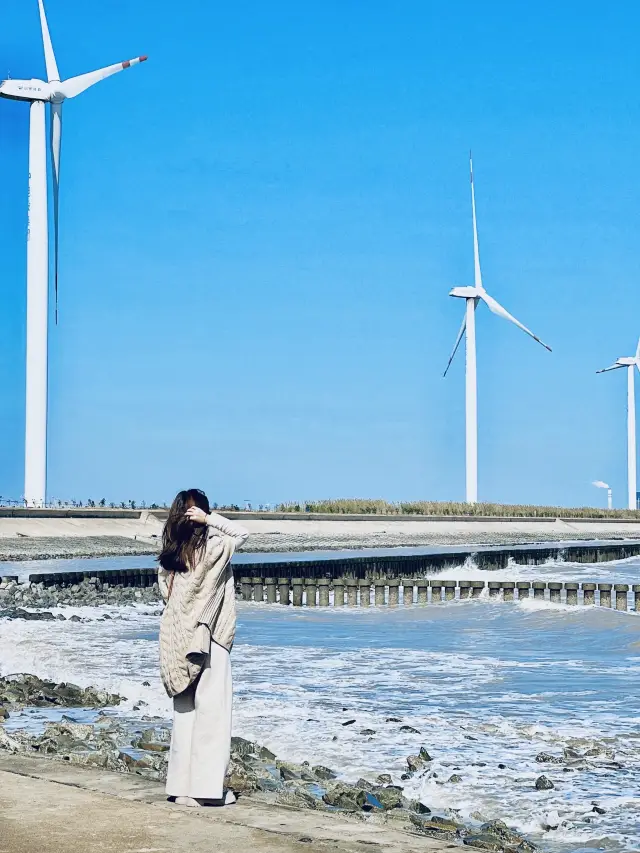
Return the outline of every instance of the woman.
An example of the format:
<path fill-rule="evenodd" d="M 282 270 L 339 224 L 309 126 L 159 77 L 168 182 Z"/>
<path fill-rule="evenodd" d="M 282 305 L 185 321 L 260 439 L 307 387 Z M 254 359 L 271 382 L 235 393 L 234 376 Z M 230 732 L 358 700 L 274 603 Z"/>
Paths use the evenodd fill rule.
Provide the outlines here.
<path fill-rule="evenodd" d="M 164 528 L 158 578 L 165 605 L 160 628 L 160 659 L 162 680 L 169 696 L 173 697 L 174 717 L 166 789 L 169 799 L 182 806 L 227 805 L 236 801 L 233 792 L 224 790 L 224 782 L 230 758 L 232 707 L 232 684 L 230 655 L 235 633 L 235 590 L 230 561 L 233 554 L 248 538 L 248 530 L 210 511 L 209 501 L 201 490 L 191 489 L 177 493 Z"/>

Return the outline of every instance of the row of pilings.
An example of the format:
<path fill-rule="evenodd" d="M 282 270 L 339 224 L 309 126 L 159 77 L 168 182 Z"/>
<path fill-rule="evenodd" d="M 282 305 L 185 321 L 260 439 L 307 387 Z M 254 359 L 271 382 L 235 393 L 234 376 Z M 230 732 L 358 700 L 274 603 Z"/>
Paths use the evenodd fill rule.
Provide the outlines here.
<path fill-rule="evenodd" d="M 528 599 L 570 605 L 592 605 L 627 610 L 630 604 L 636 610 L 640 610 L 640 584 L 597 582 L 523 581 L 497 580 L 493 581 L 432 578 L 378 578 L 374 580 L 353 578 L 304 578 L 244 576 L 236 584 L 237 596 L 247 602 L 314 607 L 319 606 L 356 607 L 436 604 L 484 597 L 507 602 Z M 112 571 L 57 573 L 30 576 L 29 582 L 34 586 L 72 589 L 84 582 L 96 583 L 103 590 L 119 586 L 154 587 L 159 593 L 156 569 L 137 569 L 130 573 Z M 0 577 L 0 584 L 18 582 L 15 576 Z"/>
<path fill-rule="evenodd" d="M 554 603 L 572 605 L 597 605 L 611 608 L 614 601 L 617 610 L 627 610 L 629 606 L 629 593 L 632 593 L 631 605 L 640 610 L 640 584 L 580 582 L 448 580 L 444 579 L 378 579 L 374 581 L 363 579 L 304 579 L 245 577 L 240 580 L 240 594 L 244 601 L 311 607 L 320 606 L 352 607 L 391 606 L 418 604 L 430 604 L 484 597 L 488 592 L 488 598 L 507 602 L 532 598 L 539 601 L 548 600 Z"/>

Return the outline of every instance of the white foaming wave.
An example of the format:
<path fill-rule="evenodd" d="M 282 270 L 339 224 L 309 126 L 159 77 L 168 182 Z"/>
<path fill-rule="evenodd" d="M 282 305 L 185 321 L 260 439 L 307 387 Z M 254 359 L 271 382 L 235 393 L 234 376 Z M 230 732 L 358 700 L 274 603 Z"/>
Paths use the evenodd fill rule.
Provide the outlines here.
<path fill-rule="evenodd" d="M 0 620 L 0 675 L 26 672 L 59 682 L 73 682 L 82 687 L 96 686 L 127 697 L 123 709 L 131 709 L 141 701 L 146 703 L 140 713 L 156 713 L 167 717 L 170 705 L 161 686 L 158 670 L 157 644 L 135 636 L 146 628 L 152 632 L 157 630 L 158 619 L 139 613 L 135 617 L 124 608 L 120 608 L 121 620 L 104 622 L 98 619 L 81 622 Z M 141 681 L 148 681 L 151 687 L 144 686 Z"/>

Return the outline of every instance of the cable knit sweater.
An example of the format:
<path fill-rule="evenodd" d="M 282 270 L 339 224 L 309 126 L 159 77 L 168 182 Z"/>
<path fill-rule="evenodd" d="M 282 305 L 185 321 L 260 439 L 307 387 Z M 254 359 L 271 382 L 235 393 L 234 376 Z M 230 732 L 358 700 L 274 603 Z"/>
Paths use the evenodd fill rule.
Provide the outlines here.
<path fill-rule="evenodd" d="M 168 695 L 172 697 L 186 690 L 198 677 L 212 640 L 230 651 L 234 640 L 236 623 L 235 588 L 230 561 L 234 551 L 244 543 L 249 535 L 247 530 L 217 514 L 212 513 L 206 517 L 209 536 L 194 568 L 189 571 L 172 573 L 160 567 L 158 574 L 160 590 L 166 603 L 160 625 L 160 663 L 162 680 Z M 170 594 L 170 578 L 174 575 Z"/>

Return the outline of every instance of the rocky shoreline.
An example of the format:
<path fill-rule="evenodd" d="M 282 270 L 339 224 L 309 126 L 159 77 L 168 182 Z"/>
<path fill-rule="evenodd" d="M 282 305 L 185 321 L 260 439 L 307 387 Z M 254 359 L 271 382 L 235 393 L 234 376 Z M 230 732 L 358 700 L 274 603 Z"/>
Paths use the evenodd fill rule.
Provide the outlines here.
<path fill-rule="evenodd" d="M 27 674 L 0 677 L 0 749 L 15 754 L 37 755 L 84 766 L 135 774 L 157 781 L 165 780 L 171 729 L 160 718 L 146 717 L 136 721 L 117 717 L 103 710 L 119 705 L 123 698 L 95 688 L 82 688 L 72 684 L 58 684 Z M 402 786 L 393 784 L 390 774 L 378 774 L 375 779 L 360 778 L 355 784 L 343 782 L 330 768 L 305 762 L 297 764 L 281 760 L 264 747 L 240 737 L 233 737 L 232 755 L 227 784 L 237 794 L 295 808 L 347 812 L 367 820 L 392 821 L 398 828 L 440 840 L 503 853 L 533 853 L 537 847 L 501 821 L 484 821 L 479 814 L 473 825 L 465 825 L 453 809 L 436 815 L 427 803 L 405 797 Z M 32 708 L 91 709 L 95 712 L 92 722 L 79 722 L 71 713 L 64 713 L 58 722 L 45 722 L 43 731 L 37 735 L 20 728 L 7 732 L 1 723 Z M 407 757 L 406 779 L 427 771 L 433 758 L 423 747 L 419 754 Z"/>
<path fill-rule="evenodd" d="M 158 584 L 144 588 L 103 585 L 98 578 L 91 578 L 68 587 L 50 586 L 28 582 L 20 583 L 13 580 L 0 582 L 0 618 L 39 620 L 66 619 L 61 613 L 56 616 L 45 609 L 63 606 L 91 606 L 158 605 L 162 604 Z M 79 616 L 73 615 L 69 618 L 73 621 L 81 621 Z M 36 612 L 29 611 L 24 608 L 36 608 Z M 103 619 L 110 618 L 108 614 L 103 614 Z"/>

